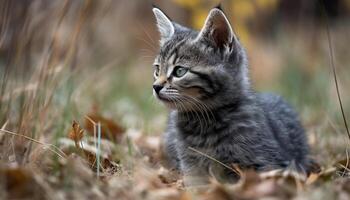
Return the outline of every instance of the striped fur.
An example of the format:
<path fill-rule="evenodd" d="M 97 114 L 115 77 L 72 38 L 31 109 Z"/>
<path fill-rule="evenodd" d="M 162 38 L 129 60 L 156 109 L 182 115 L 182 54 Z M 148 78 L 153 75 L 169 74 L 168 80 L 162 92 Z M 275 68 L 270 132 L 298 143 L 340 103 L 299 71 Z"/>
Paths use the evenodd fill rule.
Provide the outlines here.
<path fill-rule="evenodd" d="M 210 13 L 202 30 L 198 32 L 172 22 L 157 25 L 164 30 L 172 30 L 172 28 L 159 26 L 173 26 L 175 31 L 170 38 L 162 38 L 160 51 L 155 60 L 155 85 L 162 88 L 158 93 L 154 91 L 154 95 L 171 109 L 167 130 L 164 136 L 165 142 L 165 151 L 171 165 L 186 175 L 199 177 L 204 182 L 210 173 L 220 180 L 232 182 L 236 181 L 238 176 L 216 162 L 189 149 L 191 147 L 208 155 L 228 165 L 236 164 L 242 168 L 249 168 L 261 171 L 284 168 L 294 166 L 299 172 L 307 172 L 309 163 L 307 158 L 308 150 L 307 140 L 302 127 L 294 110 L 281 98 L 272 94 L 260 94 L 251 89 L 249 81 L 246 53 L 235 35 L 224 14 L 220 9 L 214 8 Z M 176 77 L 174 71 L 178 66 L 185 67 L 188 71 L 181 77 Z M 156 21 L 168 21 L 163 18 Z M 162 12 L 158 8 L 156 12 Z M 168 36 L 169 34 L 161 33 Z"/>

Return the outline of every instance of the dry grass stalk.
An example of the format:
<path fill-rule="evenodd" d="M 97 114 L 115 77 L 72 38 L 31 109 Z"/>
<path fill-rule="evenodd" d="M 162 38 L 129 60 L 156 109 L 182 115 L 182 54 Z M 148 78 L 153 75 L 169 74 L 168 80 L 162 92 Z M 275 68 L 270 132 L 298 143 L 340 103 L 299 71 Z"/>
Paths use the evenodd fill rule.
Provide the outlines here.
<path fill-rule="evenodd" d="M 67 156 L 64 152 L 54 145 L 53 144 L 45 143 L 39 141 L 25 135 L 20 134 L 9 131 L 8 130 L 0 129 L 1 132 L 15 136 L 24 138 L 31 141 L 44 146 L 48 147 L 48 149 L 57 155 L 62 158 L 67 158 Z"/>

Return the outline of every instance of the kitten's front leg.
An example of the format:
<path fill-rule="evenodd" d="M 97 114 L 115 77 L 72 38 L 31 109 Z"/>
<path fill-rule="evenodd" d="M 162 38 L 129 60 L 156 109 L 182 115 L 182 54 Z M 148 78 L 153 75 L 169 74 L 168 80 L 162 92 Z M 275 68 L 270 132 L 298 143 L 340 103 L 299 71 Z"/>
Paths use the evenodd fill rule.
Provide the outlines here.
<path fill-rule="evenodd" d="M 180 165 L 183 176 L 184 183 L 186 187 L 197 186 L 201 186 L 206 185 L 210 183 L 210 178 L 207 167 L 205 167 L 206 165 L 199 160 L 191 159 L 190 163 L 188 159 L 181 159 Z"/>
<path fill-rule="evenodd" d="M 207 185 L 211 182 L 210 181 L 208 174 L 202 172 L 198 172 L 198 170 L 196 169 L 194 170 L 189 171 L 185 173 L 184 172 L 183 178 L 184 184 L 186 187 L 201 186 Z"/>
<path fill-rule="evenodd" d="M 180 163 L 178 155 L 178 152 L 176 144 L 177 143 L 176 132 L 173 130 L 169 130 L 164 134 L 163 141 L 163 146 L 162 150 L 165 156 L 165 161 L 167 162 L 163 163 L 169 168 L 180 170 Z"/>

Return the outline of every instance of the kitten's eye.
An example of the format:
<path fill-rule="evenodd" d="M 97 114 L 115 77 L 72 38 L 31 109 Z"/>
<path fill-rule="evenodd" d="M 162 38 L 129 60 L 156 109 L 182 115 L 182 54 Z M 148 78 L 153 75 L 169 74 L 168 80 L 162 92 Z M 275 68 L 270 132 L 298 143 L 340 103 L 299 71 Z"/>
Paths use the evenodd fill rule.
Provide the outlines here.
<path fill-rule="evenodd" d="M 185 75 L 187 73 L 188 69 L 184 67 L 179 66 L 175 66 L 175 67 L 172 74 L 176 77 L 181 77 Z"/>
<path fill-rule="evenodd" d="M 157 78 L 159 75 L 160 68 L 159 65 L 154 65 L 154 74 Z"/>

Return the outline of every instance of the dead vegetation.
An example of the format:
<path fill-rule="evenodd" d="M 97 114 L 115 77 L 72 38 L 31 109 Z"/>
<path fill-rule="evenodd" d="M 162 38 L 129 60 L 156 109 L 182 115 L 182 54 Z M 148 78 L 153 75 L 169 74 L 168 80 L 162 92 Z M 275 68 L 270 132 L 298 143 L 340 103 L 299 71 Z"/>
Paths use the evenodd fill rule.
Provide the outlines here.
<path fill-rule="evenodd" d="M 76 121 L 73 121 L 71 129 L 66 136 L 59 139 L 57 147 L 49 144 L 39 143 L 34 147 L 29 157 L 29 162 L 23 165 L 5 163 L 0 166 L 1 183 L 3 191 L 7 198 L 13 199 L 33 197 L 37 199 L 95 198 L 102 199 L 114 198 L 123 199 L 221 199 L 259 199 L 263 198 L 282 199 L 317 199 L 313 195 L 318 192 L 323 193 L 319 189 L 324 187 L 332 196 L 347 199 L 350 195 L 347 184 L 349 183 L 349 158 L 340 161 L 332 166 L 315 172 L 306 177 L 288 171 L 281 171 L 277 170 L 259 174 L 253 171 L 244 171 L 234 168 L 241 178 L 237 184 L 231 185 L 225 185 L 218 183 L 213 177 L 211 184 L 203 186 L 184 187 L 183 177 L 174 171 L 170 171 L 160 165 L 159 148 L 160 143 L 159 137 L 149 136 L 143 136 L 141 132 L 123 132 L 121 139 L 118 143 L 100 137 L 100 124 L 95 122 L 97 134 L 87 134 Z M 117 145 L 119 154 L 114 153 Z M 54 147 L 55 151 L 49 148 Z"/>

